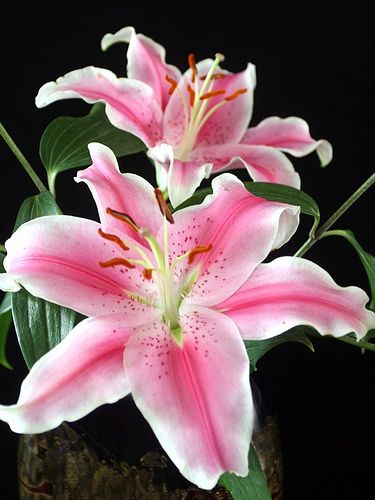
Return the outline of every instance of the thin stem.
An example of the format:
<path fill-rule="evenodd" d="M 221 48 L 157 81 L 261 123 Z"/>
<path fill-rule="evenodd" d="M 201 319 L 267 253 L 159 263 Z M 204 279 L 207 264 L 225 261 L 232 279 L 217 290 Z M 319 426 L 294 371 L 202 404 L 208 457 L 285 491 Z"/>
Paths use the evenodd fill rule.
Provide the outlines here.
<path fill-rule="evenodd" d="M 295 254 L 295 256 L 300 257 L 306 253 L 320 238 L 322 238 L 329 228 L 355 203 L 375 182 L 375 172 L 337 209 L 334 213 L 321 227 L 316 230 L 315 234 L 309 236 L 309 238 Z"/>
<path fill-rule="evenodd" d="M 375 352 L 375 344 L 363 341 L 358 341 L 348 336 L 345 336 L 341 337 L 336 337 L 336 340 L 339 340 L 343 342 L 357 347 L 363 349 Z"/>
<path fill-rule="evenodd" d="M 40 192 L 47 191 L 47 189 L 36 173 L 17 146 L 4 127 L 0 122 L 0 133 L 4 140 L 12 151 L 16 157 L 30 177 Z"/>

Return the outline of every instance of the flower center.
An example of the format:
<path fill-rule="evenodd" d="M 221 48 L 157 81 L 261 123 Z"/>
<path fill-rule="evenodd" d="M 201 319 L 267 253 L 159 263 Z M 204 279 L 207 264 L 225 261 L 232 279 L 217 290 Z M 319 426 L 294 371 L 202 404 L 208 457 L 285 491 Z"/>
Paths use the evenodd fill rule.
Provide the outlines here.
<path fill-rule="evenodd" d="M 163 242 L 161 246 L 154 235 L 145 227 L 139 227 L 129 215 L 117 211 L 110 208 L 106 210 L 108 214 L 124 223 L 145 240 L 152 254 L 152 258 L 147 254 L 142 246 L 129 241 L 125 242 L 116 235 L 104 232 L 101 228 L 97 231 L 101 237 L 114 243 L 120 247 L 123 252 L 134 251 L 138 254 L 139 258 L 116 257 L 104 262 L 98 262 L 102 268 L 121 266 L 131 269 L 142 268 L 142 276 L 147 280 L 154 280 L 157 286 L 159 299 L 157 304 L 147 297 L 129 290 L 124 290 L 131 299 L 151 306 L 158 305 L 163 311 L 163 321 L 169 328 L 172 336 L 178 345 L 182 345 L 182 330 L 180 324 L 179 308 L 184 298 L 190 291 L 199 276 L 199 270 L 197 266 L 193 267 L 181 278 L 176 277 L 176 267 L 179 262 L 187 259 L 188 266 L 192 265 L 197 255 L 211 250 L 212 245 L 197 245 L 188 251 L 170 260 L 168 248 L 168 222 L 174 224 L 173 217 L 159 189 L 155 189 L 154 193 L 159 207 L 164 217 L 163 234 Z"/>
<path fill-rule="evenodd" d="M 185 122 L 184 133 L 181 141 L 175 151 L 175 157 L 182 161 L 186 161 L 196 142 L 199 133 L 210 117 L 220 108 L 227 103 L 235 99 L 242 94 L 247 92 L 247 88 L 239 88 L 230 95 L 226 95 L 226 89 L 214 89 L 216 81 L 226 76 L 224 73 L 216 72 L 220 62 L 224 61 L 224 56 L 221 54 L 216 54 L 215 58 L 207 74 L 205 75 L 199 75 L 196 65 L 194 54 L 188 55 L 188 61 L 191 72 L 191 83 L 180 85 L 166 74 L 165 78 L 170 85 L 169 94 L 177 92 L 183 106 Z M 209 104 L 212 99 L 219 96 L 224 97 L 209 108 Z"/>

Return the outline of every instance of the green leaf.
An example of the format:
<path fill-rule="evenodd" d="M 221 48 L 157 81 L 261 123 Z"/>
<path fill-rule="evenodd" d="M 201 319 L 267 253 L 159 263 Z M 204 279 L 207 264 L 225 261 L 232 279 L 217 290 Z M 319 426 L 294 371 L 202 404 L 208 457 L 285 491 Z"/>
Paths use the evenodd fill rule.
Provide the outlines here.
<path fill-rule="evenodd" d="M 20 346 L 27 365 L 30 368 L 37 360 L 54 347 L 71 331 L 75 323 L 75 312 L 35 297 L 30 294 L 24 289 L 12 295 L 12 308 L 15 326 Z"/>
<path fill-rule="evenodd" d="M 26 362 L 29 368 L 43 355 L 59 343 L 74 326 L 76 313 L 66 308 L 53 304 L 31 295 L 25 289 L 12 294 L 12 308 L 13 318 L 19 343 Z M 44 192 L 28 198 L 21 205 L 17 218 L 15 228 L 27 221 L 45 215 L 58 215 L 62 213 L 50 192 Z"/>
<path fill-rule="evenodd" d="M 373 339 L 375 338 L 375 329 L 372 329 L 368 331 L 366 335 L 362 340 L 365 342 L 369 342 Z"/>
<path fill-rule="evenodd" d="M 55 177 L 61 172 L 70 169 L 89 165 L 91 161 L 87 146 L 91 142 L 99 142 L 111 148 L 115 155 L 119 157 L 142 151 L 147 148 L 140 139 L 131 134 L 114 127 L 109 121 L 105 113 L 105 105 L 97 102 L 91 109 L 89 114 L 83 117 L 60 117 L 51 122 L 43 134 L 40 144 L 40 157 L 47 171 L 50 189 L 54 192 Z"/>
<path fill-rule="evenodd" d="M 292 187 L 279 184 L 260 182 L 245 182 L 244 184 L 247 190 L 257 196 L 267 199 L 267 200 L 279 202 L 300 206 L 302 213 L 313 216 L 315 220 L 314 227 L 318 225 L 320 218 L 320 213 L 318 205 L 312 197 L 300 190 Z M 212 194 L 212 188 L 204 188 L 196 191 L 193 196 L 184 202 L 175 209 L 171 209 L 173 211 L 193 205 L 199 204 L 204 200 L 207 195 Z"/>
<path fill-rule="evenodd" d="M 0 315 L 0 364 L 9 369 L 13 369 L 6 357 L 5 349 L 6 347 L 6 343 L 8 335 L 12 321 L 12 315 L 10 309 Z"/>
<path fill-rule="evenodd" d="M 240 477 L 230 473 L 226 473 L 221 476 L 219 480 L 219 484 L 227 489 L 231 494 L 234 500 L 271 500 L 271 496 L 268 488 L 267 481 L 261 467 L 253 445 L 251 445 L 249 455 L 249 474 L 245 477 Z"/>
<path fill-rule="evenodd" d="M 61 211 L 55 201 L 53 195 L 49 192 L 43 192 L 39 194 L 29 197 L 25 199 L 20 208 L 15 222 L 14 231 L 20 226 L 24 223 L 30 220 L 46 215 L 61 215 Z"/>
<path fill-rule="evenodd" d="M 360 259 L 367 274 L 371 292 L 371 300 L 368 306 L 372 311 L 375 311 L 375 257 L 371 254 L 365 251 L 362 247 L 358 242 L 353 232 L 349 230 L 333 230 L 326 233 L 326 236 L 340 236 L 346 239 L 353 247 L 356 251 Z"/>
<path fill-rule="evenodd" d="M 312 328 L 307 326 L 297 326 L 281 334 L 266 340 L 245 340 L 245 345 L 250 362 L 251 371 L 256 371 L 256 365 L 260 358 L 270 350 L 281 344 L 292 341 L 301 343 L 307 346 L 312 351 L 314 351 L 314 347 L 311 341 L 306 334 L 310 334 L 316 331 Z"/>
<path fill-rule="evenodd" d="M 3 313 L 4 314 L 11 310 L 11 294 L 10 292 L 6 292 L 1 303 L 0 304 L 0 317 Z"/>

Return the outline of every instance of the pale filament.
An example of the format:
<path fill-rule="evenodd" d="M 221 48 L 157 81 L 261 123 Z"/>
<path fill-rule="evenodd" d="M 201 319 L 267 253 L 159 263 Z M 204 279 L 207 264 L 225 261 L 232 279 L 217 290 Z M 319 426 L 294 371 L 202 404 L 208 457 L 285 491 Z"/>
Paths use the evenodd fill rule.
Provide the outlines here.
<path fill-rule="evenodd" d="M 175 152 L 175 157 L 183 162 L 187 160 L 191 151 L 194 147 L 197 137 L 202 128 L 213 114 L 224 105 L 247 91 L 247 89 L 239 89 L 229 96 L 225 97 L 225 89 L 221 89 L 213 90 L 215 81 L 225 75 L 221 73 L 214 74 L 219 65 L 224 59 L 223 54 L 216 54 L 213 62 L 206 76 L 199 77 L 195 64 L 195 58 L 191 53 L 188 59 L 191 72 L 191 82 L 194 88 L 189 84 L 187 86 L 187 93 L 183 93 L 180 85 L 173 81 L 170 93 L 176 90 L 183 107 L 184 117 L 184 132 L 183 137 Z M 223 99 L 207 111 L 210 99 L 223 94 Z M 199 80 L 204 81 L 199 89 Z M 172 83 L 171 79 L 167 77 L 167 82 Z"/>
<path fill-rule="evenodd" d="M 128 219 L 132 221 L 131 226 L 134 231 L 146 240 L 155 260 L 155 267 L 141 247 L 127 240 L 123 242 L 118 236 L 106 234 L 101 230 L 97 231 L 100 236 L 117 244 L 125 254 L 130 249 L 138 253 L 143 258 L 139 259 L 129 258 L 115 258 L 103 263 L 98 263 L 103 267 L 113 267 L 120 265 L 127 267 L 134 267 L 139 266 L 143 268 L 142 276 L 146 279 L 154 279 L 159 291 L 161 303 L 159 305 L 164 311 L 163 318 L 165 323 L 170 327 L 171 333 L 177 343 L 182 346 L 182 333 L 179 323 L 179 307 L 183 299 L 190 291 L 199 275 L 199 267 L 195 266 L 186 276 L 176 279 L 176 264 L 188 258 L 188 266 L 192 264 L 197 254 L 211 250 L 211 245 L 197 245 L 187 252 L 176 257 L 170 262 L 168 244 L 168 227 L 167 218 L 173 224 L 173 216 L 169 213 L 164 198 L 161 202 L 160 193 L 155 189 L 155 194 L 160 210 L 163 214 L 163 243 L 162 247 L 148 229 L 143 227 L 140 228 L 124 213 L 122 221 L 129 226 Z M 155 301 L 129 290 L 124 290 L 132 299 L 145 304 L 156 307 Z M 113 214 L 116 218 L 120 218 L 122 214 L 107 208 L 107 213 Z"/>

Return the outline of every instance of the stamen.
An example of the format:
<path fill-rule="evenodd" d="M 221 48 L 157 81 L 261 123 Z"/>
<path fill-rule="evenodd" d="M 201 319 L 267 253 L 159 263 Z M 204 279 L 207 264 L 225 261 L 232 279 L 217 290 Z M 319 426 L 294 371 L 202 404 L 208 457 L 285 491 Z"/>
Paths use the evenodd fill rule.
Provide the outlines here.
<path fill-rule="evenodd" d="M 167 75 L 165 75 L 165 79 L 171 86 L 169 90 L 168 91 L 169 95 L 173 94 L 173 93 L 177 87 L 178 84 L 177 83 L 175 80 Z"/>
<path fill-rule="evenodd" d="M 207 245 L 199 245 L 195 247 L 191 250 L 190 251 L 188 255 L 188 264 L 192 264 L 196 256 L 197 255 L 201 253 L 207 252 L 211 250 L 212 246 L 211 244 Z"/>
<path fill-rule="evenodd" d="M 195 80 L 197 73 L 196 63 L 195 59 L 195 55 L 191 53 L 188 57 L 188 63 L 190 68 L 192 72 L 191 80 L 193 84 L 195 81 Z"/>
<path fill-rule="evenodd" d="M 152 269 L 144 268 L 142 273 L 145 279 L 150 280 L 152 277 Z"/>
<path fill-rule="evenodd" d="M 188 93 L 189 91 L 189 96 L 190 100 L 189 102 L 191 107 L 193 107 L 195 102 L 195 92 L 190 85 L 189 83 L 187 86 Z"/>
<path fill-rule="evenodd" d="M 130 216 L 126 214 L 112 209 L 108 207 L 107 206 L 106 213 L 107 213 L 117 219 L 125 223 L 134 230 L 134 231 L 139 232 L 139 228 L 134 221 Z"/>
<path fill-rule="evenodd" d="M 99 235 L 105 239 L 112 241 L 117 244 L 125 251 L 129 250 L 129 249 L 119 237 L 115 235 L 103 232 L 101 228 L 99 228 L 98 231 Z"/>
<path fill-rule="evenodd" d="M 126 259 L 122 258 L 113 258 L 108 261 L 104 262 L 99 262 L 99 265 L 104 268 L 110 267 L 114 267 L 120 265 L 122 265 L 130 269 L 132 269 L 136 267 L 136 266 L 131 263 Z"/>
<path fill-rule="evenodd" d="M 161 212 L 172 225 L 174 222 L 173 216 L 166 202 L 160 189 L 156 188 L 154 191 L 155 197 L 157 201 L 159 208 Z"/>
<path fill-rule="evenodd" d="M 232 94 L 228 96 L 223 100 L 227 101 L 231 101 L 237 98 L 238 96 L 247 92 L 247 88 L 241 88 L 237 90 Z"/>
<path fill-rule="evenodd" d="M 226 76 L 224 73 L 216 73 L 211 76 L 212 81 L 213 80 L 218 80 Z M 200 78 L 200 80 L 204 81 L 206 79 L 207 75 L 202 75 Z"/>
<path fill-rule="evenodd" d="M 209 98 L 224 94 L 227 91 L 224 89 L 220 89 L 212 91 L 211 91 L 204 94 L 200 96 L 200 100 L 209 99 Z"/>

